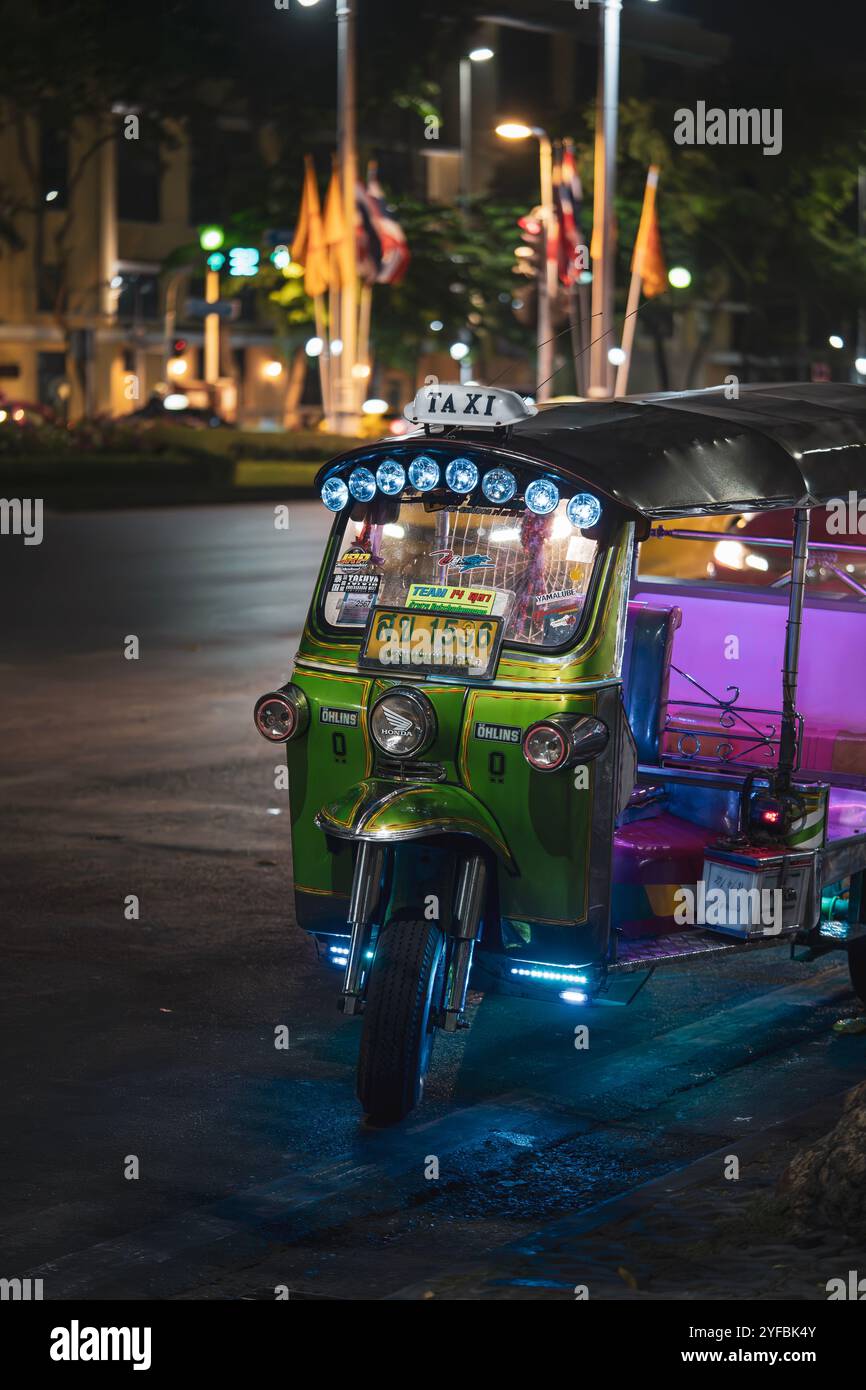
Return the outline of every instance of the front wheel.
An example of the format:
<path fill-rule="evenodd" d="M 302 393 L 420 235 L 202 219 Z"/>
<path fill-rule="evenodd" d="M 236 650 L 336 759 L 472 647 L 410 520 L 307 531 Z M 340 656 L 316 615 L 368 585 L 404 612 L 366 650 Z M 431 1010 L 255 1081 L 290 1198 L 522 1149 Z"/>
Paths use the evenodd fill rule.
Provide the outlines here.
<path fill-rule="evenodd" d="M 439 924 L 432 921 L 393 918 L 386 922 L 379 937 L 369 983 L 361 1036 L 357 1080 L 358 1100 L 373 1121 L 392 1122 L 404 1118 L 420 1100 L 432 1050 L 435 1029 L 434 1014 L 444 977 L 445 939 Z"/>

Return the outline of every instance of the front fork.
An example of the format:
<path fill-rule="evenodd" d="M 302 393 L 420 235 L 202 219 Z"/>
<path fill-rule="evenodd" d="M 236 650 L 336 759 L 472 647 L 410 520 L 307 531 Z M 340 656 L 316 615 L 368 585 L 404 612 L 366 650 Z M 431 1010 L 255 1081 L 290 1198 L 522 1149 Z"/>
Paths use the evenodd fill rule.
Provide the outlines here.
<path fill-rule="evenodd" d="M 460 861 L 451 916 L 447 982 L 444 1001 L 435 1021 L 445 1031 L 454 1032 L 460 1027 L 464 1011 L 475 944 L 480 930 L 486 885 L 486 864 L 481 854 L 472 854 Z M 340 1007 L 345 1015 L 353 1016 L 363 1012 L 365 987 L 365 964 L 370 947 L 373 926 L 382 901 L 386 848 L 367 841 L 358 843 L 348 915 L 350 938 L 348 960 L 341 993 Z"/>

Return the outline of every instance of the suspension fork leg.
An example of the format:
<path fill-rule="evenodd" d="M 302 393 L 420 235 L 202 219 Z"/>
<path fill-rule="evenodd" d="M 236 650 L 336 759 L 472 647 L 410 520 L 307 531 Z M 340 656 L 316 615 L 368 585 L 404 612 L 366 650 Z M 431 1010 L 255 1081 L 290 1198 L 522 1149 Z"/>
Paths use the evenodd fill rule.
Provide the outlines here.
<path fill-rule="evenodd" d="M 384 847 L 362 840 L 358 847 L 349 906 L 348 921 L 351 931 L 348 963 L 344 978 L 340 1003 L 344 1015 L 351 1016 L 361 1012 L 362 1002 L 360 986 L 364 961 L 364 954 L 369 940 L 372 918 L 379 904 L 385 853 Z"/>
<path fill-rule="evenodd" d="M 474 948 L 480 926 L 486 882 L 486 865 L 481 855 L 470 855 L 461 865 L 456 886 L 454 904 L 454 937 L 452 947 L 452 967 L 442 1017 L 441 1025 L 444 1031 L 455 1032 L 460 1026 L 465 1005 Z"/>

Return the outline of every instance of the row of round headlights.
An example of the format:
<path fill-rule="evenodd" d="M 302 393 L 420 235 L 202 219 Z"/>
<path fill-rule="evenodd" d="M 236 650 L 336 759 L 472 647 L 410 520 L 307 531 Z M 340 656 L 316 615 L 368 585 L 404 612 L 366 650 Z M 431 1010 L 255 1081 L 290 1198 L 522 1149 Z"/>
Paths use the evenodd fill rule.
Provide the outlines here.
<path fill-rule="evenodd" d="M 374 473 L 368 468 L 357 466 L 350 475 L 347 483 L 337 476 L 327 480 L 321 490 L 322 501 L 330 511 L 341 511 L 351 497 L 358 502 L 370 502 L 378 490 L 386 496 L 397 496 L 406 484 L 406 471 L 396 459 L 385 459 Z M 561 501 L 558 485 L 549 479 L 539 478 L 528 483 L 524 493 L 526 505 L 533 513 L 543 516 L 554 512 Z M 487 500 L 495 504 L 502 504 L 512 500 L 517 490 L 516 478 L 507 468 L 497 467 L 486 472 L 481 481 L 481 490 Z M 479 470 L 473 461 L 463 456 L 451 460 L 444 471 L 448 488 L 460 496 L 474 491 L 479 481 Z M 570 499 L 566 509 L 568 519 L 574 526 L 585 529 L 596 524 L 601 516 L 601 504 L 592 494 L 580 493 Z M 434 459 L 422 454 L 411 461 L 408 470 L 409 482 L 420 492 L 430 491 L 440 484 L 440 466 Z"/>

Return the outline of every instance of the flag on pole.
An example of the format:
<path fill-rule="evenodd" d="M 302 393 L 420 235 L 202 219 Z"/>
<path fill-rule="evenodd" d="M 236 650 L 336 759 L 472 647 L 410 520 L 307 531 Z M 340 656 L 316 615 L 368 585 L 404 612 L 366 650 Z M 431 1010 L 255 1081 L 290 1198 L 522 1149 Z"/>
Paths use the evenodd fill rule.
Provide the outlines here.
<path fill-rule="evenodd" d="M 589 269 L 582 262 L 583 232 L 581 226 L 583 203 L 583 191 L 574 156 L 573 145 L 570 140 L 564 140 L 561 159 L 557 206 L 559 225 L 559 276 L 562 283 L 568 285 L 575 283 L 584 269 Z"/>
<path fill-rule="evenodd" d="M 304 289 L 311 298 L 319 296 L 328 288 L 329 278 L 328 251 L 325 241 L 320 202 L 314 164 L 312 156 L 305 155 L 305 173 L 297 227 L 291 249 L 291 260 L 304 266 Z"/>
<path fill-rule="evenodd" d="M 350 247 L 348 242 L 349 230 L 344 214 L 341 187 L 337 160 L 334 156 L 332 163 L 332 171 L 326 197 L 323 226 L 323 238 L 328 254 L 328 273 L 330 286 L 334 289 L 340 289 L 348 283 L 352 273 Z"/>
<path fill-rule="evenodd" d="M 643 294 L 645 298 L 653 297 L 667 290 L 667 270 L 661 244 L 656 199 L 659 171 L 659 166 L 650 166 L 646 183 L 642 211 L 631 264 L 632 273 L 641 276 Z"/>
<path fill-rule="evenodd" d="M 378 181 L 376 164 L 370 163 L 366 188 L 359 182 L 357 192 L 358 265 L 361 276 L 366 283 L 397 284 L 403 279 L 411 257 L 405 234 L 401 226 L 388 210 L 384 193 Z"/>

